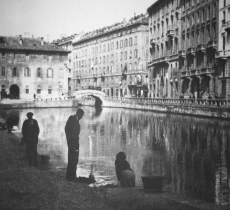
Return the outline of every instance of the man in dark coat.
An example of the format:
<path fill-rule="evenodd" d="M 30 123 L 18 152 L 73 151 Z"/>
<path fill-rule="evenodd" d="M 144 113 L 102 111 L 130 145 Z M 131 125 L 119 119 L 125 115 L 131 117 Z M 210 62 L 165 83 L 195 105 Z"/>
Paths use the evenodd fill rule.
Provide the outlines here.
<path fill-rule="evenodd" d="M 71 181 L 75 181 L 76 179 L 76 173 L 79 155 L 79 141 L 80 127 L 79 120 L 83 117 L 84 113 L 84 111 L 83 110 L 79 108 L 76 113 L 75 115 L 71 115 L 68 119 L 65 127 L 65 131 L 67 140 L 68 148 L 68 163 L 66 175 L 66 180 Z"/>
<path fill-rule="evenodd" d="M 28 112 L 27 115 L 28 119 L 24 121 L 22 128 L 22 133 L 24 140 L 26 144 L 26 150 L 28 162 L 30 166 L 32 166 L 32 161 L 35 167 L 39 166 L 38 165 L 37 158 L 37 151 L 38 137 L 40 130 L 37 121 L 34 119 L 32 119 L 33 114 L 32 112 Z"/>

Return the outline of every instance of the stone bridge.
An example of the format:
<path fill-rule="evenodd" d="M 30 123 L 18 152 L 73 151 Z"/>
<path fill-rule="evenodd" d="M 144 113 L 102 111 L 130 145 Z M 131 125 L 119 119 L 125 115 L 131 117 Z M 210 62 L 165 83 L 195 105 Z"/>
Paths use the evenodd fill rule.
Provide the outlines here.
<path fill-rule="evenodd" d="M 87 97 L 89 96 L 94 98 L 95 100 L 95 107 L 101 107 L 101 106 L 103 103 L 104 99 L 106 96 L 106 94 L 104 92 L 96 90 L 88 89 L 90 90 L 80 90 L 71 92 L 71 96 L 73 96 L 77 99 L 84 99 L 82 98 Z"/>

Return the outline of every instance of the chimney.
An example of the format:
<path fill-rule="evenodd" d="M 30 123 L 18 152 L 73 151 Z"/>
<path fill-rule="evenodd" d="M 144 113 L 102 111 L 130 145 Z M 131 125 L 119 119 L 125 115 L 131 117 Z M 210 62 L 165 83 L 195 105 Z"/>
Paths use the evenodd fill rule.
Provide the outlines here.
<path fill-rule="evenodd" d="M 134 17 L 136 17 L 136 13 L 134 11 Z"/>
<path fill-rule="evenodd" d="M 22 35 L 19 35 L 19 44 L 22 45 Z"/>
<path fill-rule="evenodd" d="M 44 45 L 44 39 L 45 38 L 41 37 L 41 45 Z"/>

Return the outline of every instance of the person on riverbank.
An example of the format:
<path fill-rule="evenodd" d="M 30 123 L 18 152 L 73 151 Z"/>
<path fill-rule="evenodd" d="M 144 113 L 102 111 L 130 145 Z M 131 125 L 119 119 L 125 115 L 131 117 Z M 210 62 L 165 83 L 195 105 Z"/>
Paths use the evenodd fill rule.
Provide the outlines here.
<path fill-rule="evenodd" d="M 80 128 L 80 124 L 79 122 L 82 117 L 83 117 L 84 113 L 84 111 L 83 110 L 79 108 L 76 113 L 75 115 L 71 115 L 68 119 L 65 127 L 65 131 L 67 140 L 68 150 L 68 162 L 66 174 L 66 180 L 71 181 L 76 181 L 76 173 L 79 156 L 79 140 Z"/>
<path fill-rule="evenodd" d="M 124 187 L 134 187 L 135 185 L 135 175 L 133 171 L 130 167 L 130 165 L 126 159 L 126 156 L 124 152 L 119 152 L 116 156 L 115 164 L 115 168 L 118 181 L 119 181 L 121 186 Z"/>
<path fill-rule="evenodd" d="M 39 166 L 38 165 L 37 156 L 37 152 L 38 136 L 40 131 L 39 126 L 37 120 L 33 119 L 33 113 L 28 111 L 27 116 L 28 119 L 24 121 L 22 128 L 22 132 L 23 138 L 26 144 L 26 152 L 29 166 L 31 166 L 34 164 L 35 167 Z"/>

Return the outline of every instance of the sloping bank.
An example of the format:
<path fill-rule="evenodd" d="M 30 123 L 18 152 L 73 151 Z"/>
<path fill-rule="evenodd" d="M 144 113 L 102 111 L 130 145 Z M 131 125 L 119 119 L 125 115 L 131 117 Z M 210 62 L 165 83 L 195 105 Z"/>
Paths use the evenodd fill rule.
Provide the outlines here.
<path fill-rule="evenodd" d="M 54 210 L 70 210 L 74 209 L 87 210 L 93 209 L 94 210 L 121 209 L 119 210 L 133 209 L 137 210 L 144 209 L 146 210 L 151 209 L 167 210 L 172 209 L 182 210 L 207 209 L 211 210 L 226 209 L 226 208 L 217 206 L 213 204 L 209 204 L 204 202 L 191 200 L 188 197 L 184 198 L 168 193 L 155 194 L 146 192 L 142 189 L 134 188 L 107 188 L 103 187 L 97 188 L 91 188 L 86 184 L 69 182 L 65 181 L 65 171 L 58 171 L 50 166 L 42 167 L 40 164 L 38 168 L 30 167 L 27 164 L 25 153 L 25 147 L 20 145 L 20 140 L 15 134 L 6 134 L 6 130 L 0 130 L 1 141 L 0 152 L 0 210 L 24 210 L 28 209 L 33 210 Z"/>

